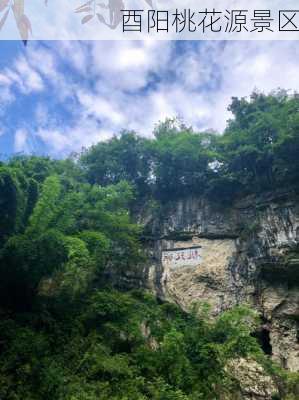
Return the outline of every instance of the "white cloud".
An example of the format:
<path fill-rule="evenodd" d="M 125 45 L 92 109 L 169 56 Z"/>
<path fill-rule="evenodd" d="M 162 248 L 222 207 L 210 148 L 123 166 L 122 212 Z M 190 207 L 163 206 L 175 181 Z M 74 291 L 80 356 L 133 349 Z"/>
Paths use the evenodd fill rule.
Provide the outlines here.
<path fill-rule="evenodd" d="M 15 82 L 19 83 L 20 88 L 24 93 L 28 93 L 36 91 L 40 91 L 44 88 L 43 81 L 39 73 L 31 67 L 27 60 L 23 56 L 16 61 L 15 66 Z"/>
<path fill-rule="evenodd" d="M 84 148 L 101 141 L 108 140 L 111 136 L 111 131 L 105 129 L 99 126 L 99 124 L 93 119 L 81 117 L 75 125 L 64 127 L 60 126 L 56 128 L 41 128 L 36 132 L 36 136 L 40 139 L 47 145 L 48 153 L 52 155 L 58 155 L 62 156 L 67 155 L 71 152 L 79 152 Z"/>
<path fill-rule="evenodd" d="M 128 91 L 134 91 L 139 90 L 147 86 L 152 78 L 152 74 L 161 74 L 168 66 L 170 59 L 173 42 L 148 41 L 124 42 L 94 42 L 92 45 L 92 66 L 91 70 L 94 75 L 101 78 L 112 89 Z"/>
<path fill-rule="evenodd" d="M 77 94 L 84 112 L 93 117 L 99 119 L 110 136 L 122 128 L 133 129 L 145 136 L 149 136 L 157 122 L 167 117 L 178 116 L 196 129 L 212 129 L 223 131 L 227 119 L 231 117 L 227 109 L 232 96 L 248 96 L 256 87 L 267 92 L 280 86 L 299 90 L 298 65 L 293 42 L 274 42 L 270 44 L 266 42 L 206 42 L 183 46 L 181 51 L 174 51 L 174 42 L 140 42 L 136 43 L 112 42 L 97 42 L 92 44 L 93 63 L 91 68 L 93 76 L 99 77 L 94 88 Z M 129 58 L 123 61 L 124 54 L 129 55 L 135 54 L 137 59 Z M 152 75 L 159 77 L 156 83 L 152 84 Z M 84 135 L 84 143 L 88 142 L 88 136 Z M 281 71 L 289 71 L 282 75 Z"/>
<path fill-rule="evenodd" d="M 98 118 L 109 123 L 113 126 L 120 126 L 125 123 L 125 116 L 121 111 L 117 109 L 117 104 L 110 101 L 99 95 L 94 94 L 86 91 L 79 90 L 77 93 L 77 97 L 80 103 L 83 108 L 85 114 L 94 116 L 94 118 Z"/>
<path fill-rule="evenodd" d="M 45 104 L 39 103 L 36 108 L 35 114 L 35 118 L 38 125 L 39 126 L 46 126 L 50 118 L 48 112 L 47 108 Z"/>
<path fill-rule="evenodd" d="M 28 132 L 24 129 L 18 129 L 15 134 L 14 143 L 14 148 L 16 152 L 28 152 L 29 149 L 27 139 L 28 141 Z"/>
<path fill-rule="evenodd" d="M 0 86 L 9 86 L 11 84 L 11 80 L 7 75 L 0 73 Z"/>
<path fill-rule="evenodd" d="M 105 140 L 122 129 L 133 129 L 145 136 L 150 136 L 156 123 L 168 117 L 179 116 L 188 124 L 199 130 L 212 129 L 223 131 L 230 114 L 227 109 L 232 96 L 248 96 L 256 88 L 268 92 L 278 87 L 299 91 L 299 77 L 298 72 L 299 48 L 295 42 L 191 42 L 181 43 L 156 41 L 122 42 L 83 42 L 52 43 L 45 46 L 36 44 L 31 48 L 9 68 L 4 69 L 0 74 L 0 95 L 5 93 L 6 100 L 17 98 L 17 90 L 25 97 L 34 92 L 46 92 L 48 85 L 53 88 L 57 109 L 70 102 L 69 111 L 73 118 L 62 122 L 55 114 L 55 108 L 50 112 L 48 108 L 48 100 L 45 96 L 39 99 L 33 121 L 39 128 L 30 134 L 30 139 L 35 136 L 42 140 L 53 155 L 60 155 L 79 150 L 100 140 Z M 15 140 L 16 147 L 25 147 L 28 142 L 27 131 L 20 131 Z M 6 103 L 0 97 L 0 106 Z"/>
<path fill-rule="evenodd" d="M 15 97 L 12 91 L 9 86 L 0 87 L 0 115 L 4 113 L 7 106 L 15 100 Z"/>
<path fill-rule="evenodd" d="M 33 92 L 38 92 L 44 90 L 44 83 L 42 78 L 40 74 L 31 66 L 26 58 L 22 56 L 18 58 L 12 66 L 5 69 L 0 74 L 0 89 L 7 88 L 7 93 L 11 93 L 14 85 L 19 91 L 23 95 L 27 95 Z"/>
<path fill-rule="evenodd" d="M 66 134 L 65 136 L 63 129 L 61 128 L 58 130 L 45 129 L 41 128 L 43 129 L 39 129 L 36 135 L 46 143 L 49 146 L 50 152 L 51 150 L 58 154 L 65 151 L 65 149 L 71 148 L 70 147 L 70 143 L 71 145 L 70 139 Z"/>
<path fill-rule="evenodd" d="M 31 67 L 35 69 L 45 78 L 52 79 L 57 79 L 57 67 L 56 63 L 55 52 L 52 53 L 44 48 L 35 43 L 31 43 L 27 51 L 27 60 Z"/>
<path fill-rule="evenodd" d="M 59 46 L 51 46 L 54 51 L 56 50 L 61 57 L 68 60 L 69 63 L 79 71 L 82 73 L 86 73 L 88 69 L 89 58 L 88 55 L 88 46 L 87 42 L 75 41 L 61 41 Z"/>

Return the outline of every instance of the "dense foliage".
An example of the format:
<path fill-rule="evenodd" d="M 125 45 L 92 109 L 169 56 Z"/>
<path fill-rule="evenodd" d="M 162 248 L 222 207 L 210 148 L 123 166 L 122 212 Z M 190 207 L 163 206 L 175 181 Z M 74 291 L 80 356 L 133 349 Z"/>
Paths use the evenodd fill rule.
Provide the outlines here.
<path fill-rule="evenodd" d="M 10 400 L 200 400 L 231 398 L 239 386 L 227 367 L 231 361 L 241 357 L 258 358 L 272 374 L 276 373 L 252 335 L 257 323 L 256 314 L 242 307 L 229 311 L 212 321 L 204 306 L 195 305 L 194 313 L 186 314 L 174 305 L 160 303 L 144 291 L 125 291 L 116 284 L 112 287 L 106 271 L 113 271 L 120 275 L 143 263 L 145 258 L 140 241 L 142 227 L 132 221 L 131 211 L 143 202 L 154 199 L 162 203 L 176 196 L 200 194 L 225 202 L 247 193 L 279 188 L 298 188 L 299 166 L 298 155 L 299 145 L 299 99 L 281 92 L 268 96 L 254 94 L 250 101 L 234 99 L 230 108 L 235 116 L 222 136 L 210 133 L 198 133 L 171 120 L 157 126 L 154 139 L 144 139 L 129 131 L 84 151 L 80 158 L 57 161 L 48 158 L 17 156 L 0 166 L 0 398 Z M 291 392 L 297 385 L 296 376 L 290 379 Z"/>
<path fill-rule="evenodd" d="M 234 118 L 229 121 L 224 134 L 220 136 L 213 132 L 198 133 L 174 120 L 169 120 L 156 127 L 154 139 L 139 138 L 134 132 L 125 132 L 120 136 L 104 143 L 100 143 L 85 151 L 81 158 L 89 182 L 104 184 L 117 182 L 121 179 L 126 179 L 136 188 L 140 197 L 151 194 L 160 201 L 166 201 L 176 196 L 195 194 L 202 194 L 220 202 L 231 201 L 238 197 L 250 193 L 259 193 L 265 190 L 298 188 L 299 176 L 299 98 L 297 94 L 291 96 L 281 90 L 268 95 L 253 93 L 249 100 L 233 98 L 230 108 Z"/>

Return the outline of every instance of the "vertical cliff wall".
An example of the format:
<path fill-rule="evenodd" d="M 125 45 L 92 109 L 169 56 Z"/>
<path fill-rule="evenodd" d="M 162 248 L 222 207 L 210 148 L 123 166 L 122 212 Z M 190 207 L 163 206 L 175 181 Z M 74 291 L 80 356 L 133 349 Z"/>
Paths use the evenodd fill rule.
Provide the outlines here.
<path fill-rule="evenodd" d="M 249 197 L 227 206 L 212 203 L 202 198 L 187 198 L 167 205 L 154 214 L 150 213 L 144 218 L 147 228 L 147 243 L 151 261 L 146 271 L 146 285 L 161 298 L 175 302 L 188 311 L 193 302 L 208 302 L 214 315 L 239 304 L 247 304 L 259 311 L 262 321 L 262 325 L 256 334 L 265 352 L 270 355 L 284 367 L 292 371 L 299 371 L 299 206 L 298 197 L 292 193 L 268 193 L 259 198 Z"/>

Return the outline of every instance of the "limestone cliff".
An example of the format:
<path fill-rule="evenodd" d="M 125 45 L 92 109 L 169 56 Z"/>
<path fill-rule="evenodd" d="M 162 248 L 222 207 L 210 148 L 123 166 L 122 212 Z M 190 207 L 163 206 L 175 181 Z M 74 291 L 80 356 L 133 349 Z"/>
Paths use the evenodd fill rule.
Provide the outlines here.
<path fill-rule="evenodd" d="M 265 352 L 270 355 L 284 367 L 292 371 L 299 371 L 299 204 L 297 195 L 293 193 L 270 193 L 259 197 L 248 197 L 233 204 L 224 206 L 210 202 L 203 198 L 187 198 L 169 204 L 154 214 L 150 211 L 143 218 L 147 232 L 147 241 L 151 262 L 145 270 L 147 286 L 161 298 L 175 302 L 187 310 L 193 302 L 208 302 L 211 306 L 214 316 L 235 305 L 245 303 L 257 309 L 263 322 L 257 335 Z"/>

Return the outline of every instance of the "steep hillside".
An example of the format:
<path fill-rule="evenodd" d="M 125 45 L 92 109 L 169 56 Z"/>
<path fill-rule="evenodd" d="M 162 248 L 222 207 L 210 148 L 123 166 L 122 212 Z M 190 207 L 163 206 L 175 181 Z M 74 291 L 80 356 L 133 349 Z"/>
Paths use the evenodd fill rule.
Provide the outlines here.
<path fill-rule="evenodd" d="M 0 399 L 8 400 L 297 400 L 299 395 L 299 350 L 298 346 L 299 296 L 299 112 L 299 96 L 280 91 L 267 95 L 255 93 L 248 99 L 233 99 L 230 109 L 234 116 L 223 135 L 212 132 L 197 132 L 176 121 L 169 120 L 158 125 L 151 138 L 143 138 L 132 132 L 125 132 L 65 160 L 55 160 L 45 157 L 19 155 L 0 164 Z"/>

